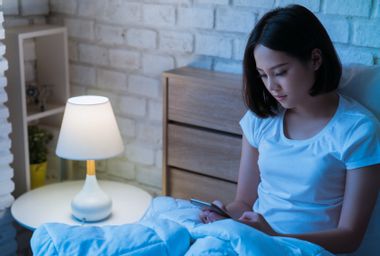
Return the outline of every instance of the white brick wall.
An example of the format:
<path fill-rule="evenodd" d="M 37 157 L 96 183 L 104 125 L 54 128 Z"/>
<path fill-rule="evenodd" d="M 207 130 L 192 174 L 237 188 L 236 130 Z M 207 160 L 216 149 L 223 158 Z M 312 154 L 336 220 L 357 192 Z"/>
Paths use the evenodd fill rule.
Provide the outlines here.
<path fill-rule="evenodd" d="M 27 9 L 26 1 L 4 0 L 4 10 L 8 15 L 5 22 L 6 26 L 14 26 L 20 24 L 31 24 L 48 20 L 53 23 L 64 24 L 69 28 L 70 78 L 73 94 L 100 94 L 110 98 L 119 124 L 126 148 L 125 155 L 107 161 L 102 177 L 127 181 L 147 187 L 152 191 L 159 193 L 161 184 L 162 144 L 161 138 L 162 124 L 162 90 L 160 74 L 166 70 L 186 65 L 227 72 L 241 73 L 241 63 L 246 40 L 252 27 L 265 12 L 272 8 L 293 3 L 302 4 L 314 12 L 325 26 L 332 39 L 343 62 L 355 62 L 372 65 L 380 63 L 380 0 L 187 0 L 49 0 L 51 15 L 46 17 L 45 0 L 32 0 L 40 6 Z M 24 15 L 34 12 L 40 15 Z M 30 66 L 31 77 L 34 66 Z"/>
<path fill-rule="evenodd" d="M 7 62 L 3 57 L 6 50 L 4 45 L 1 41 L 0 46 L 0 251 L 2 255 L 15 255 L 17 250 L 16 235 L 16 231 L 13 225 L 13 220 L 10 214 L 9 208 L 14 200 L 13 196 L 11 194 L 14 189 L 14 184 L 12 180 L 13 174 L 13 169 L 9 166 L 13 160 L 13 157 L 10 150 L 11 146 L 11 141 L 9 137 L 12 130 L 11 125 L 8 120 L 9 115 L 9 111 L 7 107 L 4 103 L 6 103 L 8 99 L 5 89 L 7 85 L 7 80 L 3 73 L 9 68 Z M 2 41 L 5 35 L 3 25 L 3 12 L 0 10 L 0 39 Z M 11 2 L 7 2 L 9 5 L 5 8 L 12 13 L 18 13 L 18 5 Z M 0 9 L 3 10 L 2 1 L 0 1 Z"/>

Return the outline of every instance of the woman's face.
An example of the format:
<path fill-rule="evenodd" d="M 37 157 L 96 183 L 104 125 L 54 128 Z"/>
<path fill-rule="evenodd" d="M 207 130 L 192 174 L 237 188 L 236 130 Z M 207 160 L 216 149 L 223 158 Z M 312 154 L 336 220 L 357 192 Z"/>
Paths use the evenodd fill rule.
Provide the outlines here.
<path fill-rule="evenodd" d="M 257 45 L 254 51 L 254 54 L 257 70 L 266 88 L 270 93 L 284 108 L 289 109 L 295 108 L 305 102 L 310 98 L 309 91 L 315 81 L 315 70 L 319 69 L 319 65 L 316 67 L 311 60 L 307 62 L 302 62 L 295 58 L 290 56 L 284 52 L 272 50 L 262 45 Z"/>

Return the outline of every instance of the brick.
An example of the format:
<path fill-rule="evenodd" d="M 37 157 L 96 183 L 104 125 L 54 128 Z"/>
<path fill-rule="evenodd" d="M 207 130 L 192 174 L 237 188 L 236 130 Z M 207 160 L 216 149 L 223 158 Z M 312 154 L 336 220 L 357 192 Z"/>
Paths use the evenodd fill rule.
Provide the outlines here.
<path fill-rule="evenodd" d="M 163 109 L 162 102 L 160 102 L 149 100 L 148 103 L 148 116 L 149 120 L 155 121 L 162 122 L 163 118 Z"/>
<path fill-rule="evenodd" d="M 278 6 L 285 6 L 291 4 L 298 4 L 303 6 L 314 12 L 318 12 L 320 9 L 320 0 L 280 0 Z M 329 2 L 331 1 L 326 1 Z"/>
<path fill-rule="evenodd" d="M 349 22 L 346 18 L 342 17 L 343 18 L 329 15 L 319 15 L 318 17 L 319 19 L 326 29 L 332 41 L 337 42 L 344 43 L 348 43 L 349 39 Z"/>
<path fill-rule="evenodd" d="M 95 38 L 94 25 L 94 21 L 85 20 L 77 19 L 67 18 L 63 21 L 67 27 L 68 32 L 68 36 L 81 39 L 85 39 L 92 40 Z"/>
<path fill-rule="evenodd" d="M 193 51 L 193 47 L 194 41 L 193 35 L 191 33 L 183 32 L 165 31 L 161 31 L 159 35 L 160 49 L 166 51 L 175 52 L 188 53 Z"/>
<path fill-rule="evenodd" d="M 198 54 L 210 55 L 211 56 L 227 58 L 231 58 L 232 54 L 232 43 L 230 38 L 225 37 L 221 35 L 211 35 L 199 34 L 197 35 L 196 36 L 196 40 L 195 53 Z"/>
<path fill-rule="evenodd" d="M 127 81 L 127 78 L 125 73 L 118 72 L 110 70 L 102 69 L 97 69 L 97 87 L 100 88 L 113 91 L 126 91 L 127 87 L 126 85 Z"/>
<path fill-rule="evenodd" d="M 205 56 L 201 56 L 187 55 L 185 56 L 176 56 L 176 59 L 177 67 L 187 66 L 191 66 L 192 67 L 206 69 L 210 70 L 212 66 L 213 62 L 213 60 L 211 57 Z"/>
<path fill-rule="evenodd" d="M 49 0 L 20 0 L 20 5 L 21 13 L 23 16 L 32 15 L 45 15 L 49 13 Z"/>
<path fill-rule="evenodd" d="M 168 56 L 156 55 L 149 54 L 145 54 L 143 55 L 142 64 L 143 72 L 147 74 L 159 76 L 164 71 L 169 70 L 174 68 L 174 61 L 172 57 Z"/>
<path fill-rule="evenodd" d="M 154 79 L 138 75 L 130 75 L 128 79 L 128 91 L 134 94 L 153 98 L 157 98 L 159 96 L 160 92 L 160 82 L 158 79 Z"/>
<path fill-rule="evenodd" d="M 354 22 L 352 43 L 356 45 L 372 47 L 379 48 L 380 46 L 380 19 L 375 19 L 377 20 L 357 21 Z"/>
<path fill-rule="evenodd" d="M 129 96 L 124 96 L 120 98 L 119 108 L 118 109 L 121 114 L 129 116 L 144 117 L 146 113 L 146 103 L 145 99 Z"/>
<path fill-rule="evenodd" d="M 233 40 L 233 57 L 235 60 L 239 60 L 239 61 L 243 60 L 244 56 L 245 49 L 247 42 L 248 38 L 243 38 L 245 39 L 240 38 Z"/>
<path fill-rule="evenodd" d="M 135 51 L 131 51 L 120 49 L 110 49 L 109 52 L 110 66 L 117 68 L 120 68 L 134 70 L 139 68 L 140 66 L 140 53 Z"/>
<path fill-rule="evenodd" d="M 157 150 L 155 158 L 155 166 L 161 168 L 162 168 L 162 164 L 163 164 L 162 160 L 163 158 L 163 154 L 162 150 Z"/>
<path fill-rule="evenodd" d="M 4 22 L 4 28 L 9 28 L 21 26 L 25 26 L 29 24 L 29 20 L 27 18 L 15 17 L 10 16 L 6 18 Z"/>
<path fill-rule="evenodd" d="M 77 61 L 79 57 L 78 50 L 77 42 L 73 40 L 68 40 L 68 46 L 69 60 L 73 61 Z"/>
<path fill-rule="evenodd" d="M 359 1 L 355 0 L 332 0 L 328 1 L 324 1 L 323 10 L 325 13 L 332 14 L 336 14 L 350 16 L 356 16 L 369 17 L 371 9 L 371 5 L 372 1 L 370 0 L 363 0 Z"/>
<path fill-rule="evenodd" d="M 99 24 L 95 26 L 96 37 L 97 43 L 116 46 L 116 45 L 120 45 L 124 44 L 125 35 L 124 30 L 122 27 L 112 26 Z"/>
<path fill-rule="evenodd" d="M 96 45 L 90 44 L 80 44 L 79 47 L 79 59 L 83 62 L 96 65 L 104 65 L 104 66 L 108 65 L 108 52 L 106 48 L 100 47 Z"/>
<path fill-rule="evenodd" d="M 177 4 L 182 6 L 191 5 L 192 0 L 145 0 L 145 2 L 150 3 L 167 4 Z"/>
<path fill-rule="evenodd" d="M 227 5 L 229 4 L 229 0 L 194 0 L 194 3 L 197 4 L 212 4 L 223 5 Z"/>
<path fill-rule="evenodd" d="M 79 96 L 87 94 L 85 87 L 79 85 L 71 84 L 70 87 L 70 95 L 71 97 L 75 96 Z"/>
<path fill-rule="evenodd" d="M 372 54 L 370 50 L 367 50 L 360 48 L 352 46 L 342 46 L 338 45 L 340 46 L 335 46 L 338 54 L 343 64 L 354 63 L 358 63 L 368 65 L 373 65 L 374 61 L 373 55 Z"/>
<path fill-rule="evenodd" d="M 117 0 L 111 1 L 106 1 L 106 4 L 103 9 L 97 10 L 96 11 L 97 16 L 100 20 L 105 21 L 111 23 L 124 25 L 130 23 L 137 23 L 141 21 L 142 11 L 141 4 L 137 3 L 130 3 L 125 1 Z M 104 5 L 99 5 L 102 6 Z"/>
<path fill-rule="evenodd" d="M 155 145 L 159 146 L 162 145 L 162 133 L 163 133 L 162 129 L 162 125 L 161 123 L 157 124 L 153 124 L 144 122 L 142 123 L 138 123 L 137 126 L 137 139 L 142 143 L 149 145 Z"/>
<path fill-rule="evenodd" d="M 262 8 L 273 8 L 275 1 L 273 0 L 254 0 L 256 1 L 248 0 L 234 0 L 233 3 L 233 5 L 238 6 L 244 6 Z"/>
<path fill-rule="evenodd" d="M 2 9 L 4 13 L 4 15 L 17 15 L 19 14 L 19 10 L 18 1 L 12 0 L 3 0 Z"/>
<path fill-rule="evenodd" d="M 71 64 L 70 67 L 70 78 L 71 82 L 79 84 L 84 85 L 94 86 L 96 82 L 96 73 L 95 68 L 76 64 Z"/>
<path fill-rule="evenodd" d="M 109 159 L 107 162 L 107 173 L 115 176 L 131 180 L 134 180 L 136 177 L 135 165 L 131 163 L 126 159 L 118 158 L 114 159 Z"/>
<path fill-rule="evenodd" d="M 226 8 L 218 8 L 216 12 L 216 29 L 223 31 L 240 32 L 247 33 L 252 30 L 255 24 L 256 17 L 255 13 L 249 10 L 236 9 Z"/>
<path fill-rule="evenodd" d="M 144 23 L 149 25 L 156 26 L 171 26 L 175 24 L 175 8 L 174 6 L 166 5 L 155 5 L 151 4 L 153 5 L 144 5 L 143 10 L 143 19 Z"/>
<path fill-rule="evenodd" d="M 33 18 L 31 22 L 33 25 L 38 25 L 47 24 L 46 19 L 46 17 L 44 16 L 41 17 L 41 16 L 37 17 L 33 17 Z"/>
<path fill-rule="evenodd" d="M 149 167 L 147 168 L 138 166 L 136 172 L 136 180 L 141 183 L 146 185 L 158 187 L 161 187 L 162 183 L 162 170 L 158 168 L 153 167 Z"/>
<path fill-rule="evenodd" d="M 234 61 L 216 60 L 215 63 L 214 70 L 217 71 L 231 73 L 241 74 L 242 72 L 242 62 Z"/>
<path fill-rule="evenodd" d="M 131 137 L 131 138 L 136 136 L 136 123 L 134 120 L 127 118 L 118 117 L 117 120 L 118 125 L 121 133 L 122 135 L 127 137 Z"/>
<path fill-rule="evenodd" d="M 214 13 L 212 9 L 210 8 L 178 8 L 177 13 L 178 11 L 178 20 L 177 25 L 185 27 L 211 29 L 214 25 Z"/>
<path fill-rule="evenodd" d="M 99 0 L 82 0 L 78 1 L 78 12 L 79 16 L 86 17 L 95 18 L 93 17 L 98 17 L 98 16 L 102 11 L 106 9 L 107 3 L 109 1 Z M 58 0 L 63 2 L 66 0 Z"/>
<path fill-rule="evenodd" d="M 146 29 L 129 29 L 127 32 L 127 37 L 126 41 L 129 46 L 132 46 L 138 48 L 149 49 L 153 49 L 157 48 L 157 33 L 154 31 Z"/>
<path fill-rule="evenodd" d="M 77 6 L 77 1 L 75 0 L 50 0 L 50 5 L 51 11 L 57 13 L 72 14 L 76 14 Z M 80 3 L 84 0 L 80 0 L 79 3 Z M 89 4 L 88 8 L 92 7 Z"/>
<path fill-rule="evenodd" d="M 133 162 L 146 165 L 152 165 L 154 164 L 154 160 L 155 154 L 154 150 L 146 146 L 135 143 L 133 144 L 128 144 L 126 147 L 126 154 L 127 158 Z"/>

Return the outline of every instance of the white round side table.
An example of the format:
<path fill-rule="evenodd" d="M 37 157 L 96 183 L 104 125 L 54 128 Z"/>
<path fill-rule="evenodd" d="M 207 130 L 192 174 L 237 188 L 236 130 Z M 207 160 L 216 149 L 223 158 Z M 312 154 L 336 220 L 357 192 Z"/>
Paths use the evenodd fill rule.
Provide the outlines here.
<path fill-rule="evenodd" d="M 107 219 L 96 222 L 88 222 L 84 223 L 74 218 L 71 214 L 71 199 L 83 188 L 84 180 L 79 181 L 69 181 L 47 185 L 30 191 L 22 195 L 16 199 L 11 208 L 11 213 L 15 220 L 27 229 L 34 230 L 43 223 L 54 222 L 72 225 L 94 225 L 98 226 L 109 225 L 118 225 L 136 222 L 142 217 L 149 205 L 152 199 L 151 195 L 138 187 L 118 182 L 110 181 L 98 181 L 99 185 L 112 199 L 112 213 Z"/>

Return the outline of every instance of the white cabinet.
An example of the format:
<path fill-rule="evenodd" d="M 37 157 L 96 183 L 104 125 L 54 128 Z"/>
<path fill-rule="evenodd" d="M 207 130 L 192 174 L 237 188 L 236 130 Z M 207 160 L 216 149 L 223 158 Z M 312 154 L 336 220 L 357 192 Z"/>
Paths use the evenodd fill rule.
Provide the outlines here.
<path fill-rule="evenodd" d="M 11 132 L 12 146 L 11 150 L 14 156 L 13 166 L 14 172 L 15 190 L 13 195 L 17 196 L 31 189 L 30 188 L 29 159 L 27 126 L 32 123 L 47 127 L 50 129 L 57 139 L 59 129 L 66 101 L 69 95 L 68 53 L 67 46 L 67 31 L 65 27 L 46 25 L 41 25 L 37 26 L 29 26 L 6 29 L 5 41 L 6 47 L 6 52 L 5 56 L 9 64 L 9 68 L 6 74 L 8 81 L 8 85 L 6 89 L 9 98 L 7 103 L 10 113 L 10 120 L 12 124 L 12 134 Z M 27 69 L 31 67 L 34 72 L 33 82 L 39 87 L 44 85 L 47 89 L 48 95 L 44 110 L 27 101 L 26 88 L 28 82 L 26 77 Z M 64 163 L 54 156 L 54 150 L 55 144 L 53 141 L 48 166 L 51 175 L 50 179 L 61 179 L 61 174 Z M 33 60 L 32 64 L 28 63 L 31 54 Z"/>

